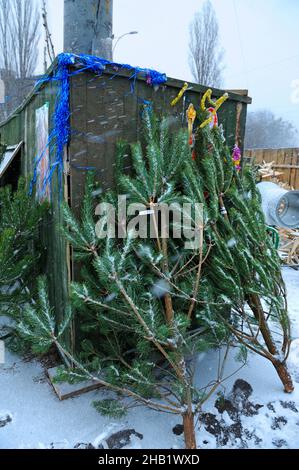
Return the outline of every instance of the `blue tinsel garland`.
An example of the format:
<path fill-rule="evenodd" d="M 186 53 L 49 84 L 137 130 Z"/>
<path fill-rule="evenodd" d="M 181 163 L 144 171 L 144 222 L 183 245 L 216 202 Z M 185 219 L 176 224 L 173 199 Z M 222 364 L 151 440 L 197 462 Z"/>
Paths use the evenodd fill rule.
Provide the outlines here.
<path fill-rule="evenodd" d="M 70 122 L 70 77 L 88 70 L 93 72 L 98 75 L 102 74 L 107 66 L 111 66 L 115 71 L 115 75 L 110 76 L 112 80 L 123 69 L 132 71 L 132 75 L 128 78 L 131 82 L 131 92 L 133 92 L 136 79 L 140 74 L 146 77 L 146 80 L 149 85 L 158 86 L 166 83 L 167 79 L 166 75 L 158 72 L 154 70 L 137 67 L 133 67 L 127 64 L 118 64 L 99 57 L 81 54 L 79 55 L 67 53 L 62 53 L 58 57 L 54 72 L 38 81 L 37 86 L 47 82 L 58 82 L 59 87 L 56 100 L 55 111 L 53 117 L 53 129 L 49 136 L 48 144 L 45 150 L 35 159 L 34 172 L 30 188 L 31 194 L 37 179 L 37 174 L 39 165 L 48 147 L 50 152 L 55 150 L 55 156 L 54 163 L 51 163 L 43 183 L 43 192 L 51 184 L 52 178 L 57 167 L 58 172 L 60 192 L 62 188 L 63 162 L 64 148 L 69 142 L 71 133 Z M 70 66 L 79 65 L 78 70 L 71 71 Z"/>

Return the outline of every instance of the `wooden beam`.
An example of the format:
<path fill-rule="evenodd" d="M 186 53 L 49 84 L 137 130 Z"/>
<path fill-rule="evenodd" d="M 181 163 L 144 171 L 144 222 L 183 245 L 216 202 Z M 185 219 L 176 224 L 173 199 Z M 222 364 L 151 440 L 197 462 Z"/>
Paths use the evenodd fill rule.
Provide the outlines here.
<path fill-rule="evenodd" d="M 56 375 L 57 371 L 57 367 L 53 367 L 55 368 L 48 369 L 47 372 L 50 382 L 53 387 L 55 392 L 61 401 L 92 391 L 103 387 L 97 383 L 93 381 L 89 380 L 85 381 L 74 384 L 70 384 L 66 382 L 57 383 L 53 380 Z"/>
<path fill-rule="evenodd" d="M 248 96 L 248 90 L 246 89 L 228 89 L 227 92 L 229 92 L 237 94 L 241 96 Z"/>
<path fill-rule="evenodd" d="M 277 168 L 294 169 L 299 169 L 299 165 L 283 164 L 274 164 L 273 163 L 272 168 Z"/>

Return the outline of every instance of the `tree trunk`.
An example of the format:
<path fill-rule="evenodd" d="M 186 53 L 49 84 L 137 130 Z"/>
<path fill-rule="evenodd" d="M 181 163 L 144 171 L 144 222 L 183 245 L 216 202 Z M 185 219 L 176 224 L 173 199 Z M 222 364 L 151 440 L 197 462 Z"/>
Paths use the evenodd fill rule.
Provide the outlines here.
<path fill-rule="evenodd" d="M 276 346 L 272 338 L 271 332 L 269 328 L 266 320 L 264 314 L 263 308 L 260 299 L 258 295 L 254 294 L 255 295 L 250 295 L 248 299 L 248 303 L 250 307 L 253 312 L 256 319 L 259 323 L 260 329 L 262 335 L 268 350 L 273 356 L 278 355 L 278 351 Z"/>
<path fill-rule="evenodd" d="M 294 389 L 293 381 L 289 372 L 286 364 L 279 361 L 274 361 L 273 364 L 275 368 L 280 379 L 284 386 L 284 391 L 287 393 L 292 393 Z"/>
<path fill-rule="evenodd" d="M 186 412 L 183 416 L 184 437 L 185 441 L 185 445 L 186 449 L 196 449 L 197 447 L 195 433 L 194 419 L 194 415 L 191 413 Z"/>
<path fill-rule="evenodd" d="M 253 312 L 255 317 L 259 323 L 261 333 L 264 339 L 266 345 L 269 352 L 272 356 L 278 356 L 279 354 L 278 350 L 272 337 L 272 335 L 266 320 L 263 309 L 260 299 L 257 295 L 250 295 L 248 299 L 248 303 Z M 290 375 L 288 371 L 287 366 L 284 362 L 278 361 L 274 357 L 272 361 L 269 357 L 275 368 L 280 379 L 284 386 L 284 390 L 286 393 L 290 393 L 294 390 L 294 386 Z"/>

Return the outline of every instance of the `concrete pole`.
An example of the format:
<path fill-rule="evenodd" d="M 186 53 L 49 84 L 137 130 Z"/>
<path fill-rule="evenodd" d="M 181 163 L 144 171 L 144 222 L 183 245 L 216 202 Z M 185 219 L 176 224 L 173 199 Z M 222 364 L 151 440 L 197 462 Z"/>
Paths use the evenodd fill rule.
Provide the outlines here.
<path fill-rule="evenodd" d="M 78 54 L 82 53 L 95 55 L 112 61 L 112 35 L 113 13 L 113 0 L 64 0 L 64 51 Z"/>

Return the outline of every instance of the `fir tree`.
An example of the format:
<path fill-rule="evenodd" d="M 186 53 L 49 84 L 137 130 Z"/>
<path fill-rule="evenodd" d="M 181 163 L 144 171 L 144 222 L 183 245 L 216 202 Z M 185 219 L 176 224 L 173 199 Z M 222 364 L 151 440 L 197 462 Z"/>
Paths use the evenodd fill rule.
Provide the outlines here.
<path fill-rule="evenodd" d="M 18 322 L 24 303 L 28 302 L 32 297 L 32 279 L 38 274 L 39 250 L 38 246 L 39 230 L 39 224 L 42 217 L 46 210 L 46 206 L 39 204 L 28 195 L 28 188 L 25 180 L 21 178 L 19 182 L 17 191 L 13 192 L 9 186 L 0 189 L 0 315 L 12 316 Z"/>
<path fill-rule="evenodd" d="M 213 348 L 212 334 L 218 343 L 228 338 L 228 331 L 237 340 L 236 344 L 241 345 L 271 361 L 288 393 L 294 389 L 286 364 L 290 343 L 290 327 L 287 313 L 284 284 L 281 277 L 279 257 L 267 233 L 254 176 L 248 168 L 241 175 L 225 142 L 220 127 L 198 126 L 195 137 L 195 161 L 190 159 L 185 133 L 178 133 L 172 148 L 165 120 L 159 125 L 146 114 L 146 157 L 140 143 L 131 146 L 132 159 L 134 168 L 134 177 L 124 176 L 120 168 L 118 172 L 117 189 L 119 193 L 130 194 L 130 202 L 143 203 L 150 210 L 163 201 L 170 203 L 201 202 L 204 206 L 204 220 L 199 228 L 203 237 L 198 253 L 186 254 L 180 242 L 157 237 L 154 244 L 140 243 L 137 249 L 133 249 L 138 258 L 133 277 L 128 276 L 129 283 L 138 286 L 137 290 L 130 284 L 125 290 L 121 282 L 116 282 L 115 289 L 111 291 L 112 278 L 107 275 L 112 268 L 111 261 L 118 245 L 109 244 L 105 247 L 106 257 L 95 255 L 97 274 L 110 301 L 114 294 L 118 302 L 120 291 L 128 303 L 137 297 L 140 287 L 147 292 L 148 272 L 142 272 L 144 264 L 150 268 L 150 283 L 152 283 L 152 272 L 167 284 L 167 291 L 163 296 L 163 307 L 166 323 L 172 332 L 177 312 L 183 315 L 185 326 L 185 334 L 197 326 L 200 330 L 206 327 L 204 335 L 200 335 L 198 341 Z M 122 264 L 132 250 L 129 244 L 121 258 L 118 270 L 126 274 L 134 265 L 132 261 Z M 82 284 L 73 289 L 77 298 L 91 304 L 88 293 L 82 294 Z M 198 114 L 200 123 L 206 119 L 206 113 Z M 124 154 L 123 144 L 119 152 L 120 161 Z M 178 364 L 187 356 L 185 351 L 179 358 Z M 138 310 L 139 303 L 130 305 Z"/>
<path fill-rule="evenodd" d="M 195 136 L 195 150 L 192 158 L 186 131 L 170 132 L 167 119 L 158 120 L 146 112 L 144 116 L 145 126 L 145 144 L 139 143 L 128 146 L 122 142 L 118 147 L 115 190 L 101 194 L 100 201 L 116 206 L 119 193 L 127 195 L 127 204 L 135 203 L 139 223 L 122 239 L 123 225 L 116 224 L 111 230 L 116 232 L 116 238 L 105 236 L 110 215 L 101 216 L 101 224 L 95 217 L 95 195 L 99 193 L 89 178 L 80 220 L 65 206 L 64 211 L 66 224 L 64 232 L 82 266 L 81 281 L 73 284 L 72 294 L 76 315 L 80 315 L 83 327 L 81 349 L 75 357 L 64 346 L 61 333 L 66 327 L 71 316 L 71 309 L 66 312 L 66 323 L 57 329 L 50 320 L 54 316 L 47 301 L 45 284 L 40 285 L 40 299 L 36 306 L 27 310 L 20 330 L 34 341 L 36 336 L 47 346 L 54 343 L 73 368 L 60 373 L 60 378 L 70 377 L 75 380 L 88 377 L 116 393 L 115 399 L 98 400 L 94 405 L 102 414 L 122 417 L 134 404 L 142 404 L 152 409 L 182 416 L 186 448 L 196 448 L 194 419 L 205 401 L 221 383 L 224 367 L 220 367 L 221 373 L 212 385 L 200 391 L 194 383 L 194 357 L 198 352 L 213 348 L 236 346 L 244 353 L 244 347 L 261 355 L 273 363 L 287 391 L 293 388 L 285 363 L 290 343 L 289 323 L 278 257 L 267 234 L 253 175 L 247 170 L 240 174 L 224 141 L 220 128 L 198 127 Z M 186 239 L 173 237 L 177 221 L 172 220 L 167 228 L 157 211 L 163 202 L 182 208 L 182 223 L 200 235 L 193 249 L 186 249 Z M 134 230 L 153 228 L 154 238 L 136 238 Z M 126 176 L 122 163 L 127 155 L 131 156 L 132 166 L 130 174 Z M 196 202 L 203 204 L 203 218 L 198 217 Z M 198 112 L 199 124 L 207 119 L 207 114 Z M 170 231 L 170 237 L 165 236 L 165 229 Z M 132 221 L 128 215 L 124 225 Z M 182 204 L 189 204 L 189 213 Z M 275 335 L 278 328 L 283 336 Z M 146 210 L 139 209 L 141 203 Z"/>
<path fill-rule="evenodd" d="M 101 202 L 116 202 L 118 194 L 126 194 L 128 198 L 127 204 L 143 204 L 150 213 L 139 215 L 140 225 L 153 228 L 154 237 L 145 239 L 135 238 L 133 230 L 129 231 L 126 238 L 99 238 L 99 230 L 104 229 L 104 225 L 96 226 L 94 193 L 98 193 L 89 179 L 80 220 L 75 217 L 67 205 L 64 209 L 66 225 L 64 232 L 77 257 L 83 265 L 82 281 L 73 284 L 72 289 L 76 312 L 80 312 L 85 334 L 81 345 L 82 349 L 75 358 L 68 352 L 59 338 L 46 327 L 42 344 L 50 339 L 74 366 L 73 370 L 60 373 L 60 378 L 65 378 L 65 374 L 74 379 L 88 377 L 117 393 L 116 398 L 95 403 L 96 409 L 104 414 L 122 416 L 128 409 L 136 404 L 142 404 L 152 409 L 182 416 L 186 448 L 196 448 L 194 420 L 206 399 L 217 389 L 223 377 L 224 367 L 217 372 L 214 382 L 199 391 L 194 382 L 195 367 L 194 358 L 199 351 L 230 345 L 229 330 L 216 317 L 208 296 L 200 295 L 201 272 L 211 248 L 211 242 L 203 239 L 203 226 L 194 203 L 201 201 L 184 188 L 181 177 L 190 158 L 190 149 L 186 132 L 170 133 L 166 118 L 160 122 L 146 113 L 145 118 L 145 145 L 133 144 L 129 150 L 125 144 L 118 145 L 117 192 L 110 191 L 101 197 Z M 192 249 L 186 248 L 184 239 L 163 236 L 165 229 L 157 211 L 161 203 L 190 204 L 191 213 L 184 212 L 184 225 L 190 223 L 193 230 L 200 232 L 199 243 Z M 32 318 L 43 318 L 42 326 L 36 325 L 38 332 L 42 332 L 47 319 L 38 308 L 28 310 L 22 326 L 25 335 L 29 337 L 32 331 Z M 125 175 L 121 166 L 125 154 L 129 151 L 132 158 L 132 175 Z M 44 288 L 40 288 L 40 296 L 44 299 Z M 195 193 L 202 198 L 203 194 Z"/>
<path fill-rule="evenodd" d="M 207 126 L 203 128 L 199 126 L 196 131 L 195 140 L 196 161 L 190 165 L 185 176 L 187 188 L 192 177 L 198 183 L 205 195 L 205 234 L 212 240 L 213 248 L 204 269 L 211 296 L 214 302 L 224 301 L 228 307 L 217 311 L 238 342 L 269 360 L 275 368 L 286 392 L 291 392 L 294 387 L 286 365 L 291 341 L 289 320 L 287 310 L 285 288 L 281 273 L 279 256 L 268 234 L 254 174 L 251 167 L 246 167 L 240 172 L 239 162 L 235 165 L 223 138 L 221 128 Z M 201 123 L 206 119 L 206 113 L 202 112 L 198 117 Z M 228 318 L 227 311 L 232 310 Z"/>
<path fill-rule="evenodd" d="M 145 130 L 144 135 L 145 145 L 138 143 L 130 146 L 133 169 L 130 176 L 124 174 L 122 166 L 128 147 L 122 142 L 118 147 L 116 180 L 117 192 L 108 192 L 103 199 L 116 205 L 117 194 L 127 194 L 127 204 L 143 204 L 151 216 L 139 215 L 139 225 L 153 228 L 154 238 L 137 239 L 129 232 L 126 239 L 100 239 L 95 235 L 91 187 L 86 192 L 80 226 L 69 209 L 65 206 L 65 219 L 68 226 L 67 237 L 81 261 L 87 259 L 92 262 L 94 272 L 83 271 L 84 282 L 73 285 L 73 294 L 78 310 L 83 311 L 92 318 L 93 326 L 89 325 L 89 329 L 100 332 L 102 339 L 98 338 L 98 343 L 89 347 L 90 351 L 96 351 L 109 374 L 111 383 L 124 387 L 148 400 L 152 396 L 156 396 L 161 404 L 155 408 L 183 415 L 186 447 L 195 447 L 194 417 L 207 397 L 198 392 L 193 383 L 194 370 L 190 358 L 197 352 L 228 343 L 228 330 L 215 318 L 213 311 L 207 317 L 205 309 L 195 309 L 198 299 L 202 267 L 210 249 L 210 242 L 203 241 L 203 225 L 195 226 L 196 212 L 195 202 L 202 202 L 203 196 L 199 199 L 185 191 L 181 176 L 191 155 L 186 131 L 180 131 L 176 135 L 169 132 L 167 118 L 159 122 L 155 117 L 145 112 L 144 119 Z M 165 203 L 175 205 L 189 204 L 192 209 L 189 215 L 184 212 L 184 222 L 200 233 L 199 245 L 192 250 L 185 248 L 185 240 L 168 238 L 163 234 L 164 227 L 157 211 Z M 208 395 L 217 388 L 221 380 L 218 376 Z M 202 299 L 200 303 L 204 306 L 210 300 Z M 157 380 L 157 373 L 161 378 L 161 384 Z"/>

